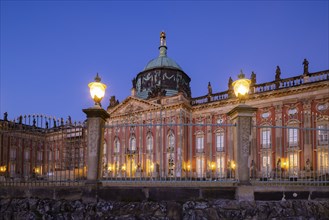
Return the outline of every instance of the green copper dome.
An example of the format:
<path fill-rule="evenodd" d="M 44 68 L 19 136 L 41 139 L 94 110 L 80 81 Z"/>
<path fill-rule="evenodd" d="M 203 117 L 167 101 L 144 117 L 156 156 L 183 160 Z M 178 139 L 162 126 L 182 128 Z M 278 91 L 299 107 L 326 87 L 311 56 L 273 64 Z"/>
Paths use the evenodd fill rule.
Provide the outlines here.
<path fill-rule="evenodd" d="M 180 66 L 172 59 L 166 56 L 160 56 L 156 58 L 151 60 L 146 66 L 143 71 L 155 68 L 163 67 L 174 68 L 181 70 L 182 70 Z"/>
<path fill-rule="evenodd" d="M 155 98 L 173 96 L 179 93 L 185 95 L 185 97 L 191 97 L 190 83 L 191 79 L 190 78 L 175 61 L 167 56 L 166 36 L 165 32 L 161 32 L 160 37 L 159 56 L 156 58 L 148 62 L 143 71 L 139 73 L 132 81 L 133 87 L 136 97 L 143 99 L 151 99 Z"/>
<path fill-rule="evenodd" d="M 161 32 L 160 39 L 160 45 L 159 49 L 160 53 L 158 57 L 154 59 L 153 59 L 149 62 L 148 63 L 144 69 L 144 71 L 147 70 L 155 68 L 159 68 L 163 67 L 177 69 L 182 70 L 182 68 L 172 59 L 167 56 L 167 55 L 166 36 L 164 32 Z"/>

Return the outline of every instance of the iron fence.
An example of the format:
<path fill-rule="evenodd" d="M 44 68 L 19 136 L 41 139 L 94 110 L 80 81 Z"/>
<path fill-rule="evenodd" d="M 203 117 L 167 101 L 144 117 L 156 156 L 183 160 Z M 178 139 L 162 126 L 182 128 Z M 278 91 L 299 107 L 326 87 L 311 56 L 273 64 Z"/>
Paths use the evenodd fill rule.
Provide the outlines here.
<path fill-rule="evenodd" d="M 59 119 L 42 115 L 28 115 L 19 117 L 14 121 L 0 120 L 0 141 L 1 145 L 0 152 L 0 184 L 7 185 L 44 185 L 49 184 L 66 185 L 77 184 L 84 180 L 86 176 L 86 129 L 83 123 L 72 122 L 70 117 L 64 122 L 63 118 Z"/>
<path fill-rule="evenodd" d="M 237 149 L 235 145 L 237 124 L 233 124 L 228 116 L 213 117 L 201 115 L 197 116 L 184 112 L 164 111 L 140 115 L 136 114 L 124 119 L 114 118 L 106 122 L 104 129 L 104 145 L 100 157 L 102 164 L 100 181 L 105 185 L 146 185 L 161 186 L 165 185 L 178 186 L 222 186 L 231 185 L 239 182 L 236 173 L 236 168 L 241 164 L 234 159 Z M 15 121 L 0 120 L 0 184 L 14 186 L 37 185 L 63 185 L 84 184 L 86 179 L 87 163 L 87 131 L 85 123 L 74 123 L 69 119 L 65 120 L 39 115 L 18 117 Z M 329 185 L 329 146 L 328 142 L 329 132 L 328 118 L 320 115 L 304 113 L 298 116 L 292 111 L 288 118 L 279 118 L 275 121 L 266 119 L 267 115 L 263 114 L 264 120 L 258 120 L 255 115 L 250 138 L 250 152 L 248 165 L 252 184 L 283 185 Z"/>
<path fill-rule="evenodd" d="M 185 184 L 189 182 L 205 182 L 230 183 L 232 184 L 238 181 L 235 174 L 233 155 L 230 153 L 233 149 L 233 143 L 227 139 L 232 139 L 233 132 L 232 131 L 236 125 L 213 119 L 201 117 L 192 117 L 192 115 L 183 111 L 178 112 L 172 111 L 162 111 L 164 112 L 151 113 L 144 115 L 137 115 L 125 120 L 115 119 L 105 124 L 105 139 L 103 161 L 103 175 L 102 182 L 111 183 L 125 182 L 129 181 L 138 182 L 152 182 L 155 184 L 160 184 L 166 182 Z"/>
<path fill-rule="evenodd" d="M 329 146 L 328 138 L 329 136 L 329 122 L 327 116 L 316 114 L 305 113 L 298 115 L 291 111 L 291 115 L 285 118 L 280 118 L 273 122 L 266 121 L 255 123 L 253 127 L 252 144 L 254 150 L 253 154 L 254 156 L 250 166 L 250 172 L 251 179 L 254 184 L 287 185 L 287 184 L 300 185 L 329 185 L 329 156 L 328 158 Z"/>

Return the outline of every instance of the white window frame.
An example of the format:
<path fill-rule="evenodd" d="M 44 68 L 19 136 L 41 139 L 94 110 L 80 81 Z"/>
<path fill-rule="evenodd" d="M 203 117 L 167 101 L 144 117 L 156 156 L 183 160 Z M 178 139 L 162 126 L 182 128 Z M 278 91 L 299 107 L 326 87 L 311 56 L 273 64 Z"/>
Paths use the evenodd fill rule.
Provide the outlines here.
<path fill-rule="evenodd" d="M 216 169 L 218 174 L 218 177 L 223 178 L 225 177 L 225 156 L 223 155 L 217 155 L 216 162 L 216 167 L 217 165 Z"/>
<path fill-rule="evenodd" d="M 137 147 L 136 146 L 136 139 L 135 135 L 132 135 L 129 141 L 129 150 L 134 151 L 136 151 Z"/>
<path fill-rule="evenodd" d="M 317 131 L 317 136 L 318 144 L 323 145 L 324 145 L 328 144 L 328 140 L 329 134 L 328 134 L 329 132 L 324 130 L 323 129 L 328 129 L 328 128 L 327 124 L 321 124 L 317 126 L 318 129 L 322 129 Z"/>
<path fill-rule="evenodd" d="M 216 151 L 224 151 L 225 141 L 225 135 L 224 131 L 219 131 L 217 132 L 216 133 Z"/>
<path fill-rule="evenodd" d="M 153 136 L 150 132 L 147 136 L 146 141 L 147 151 L 150 151 L 150 153 L 153 149 Z"/>
<path fill-rule="evenodd" d="M 261 131 L 261 140 L 262 148 L 271 148 L 271 129 L 269 128 L 262 128 Z"/>
<path fill-rule="evenodd" d="M 204 150 L 204 134 L 200 132 L 200 134 L 199 132 L 196 136 L 196 151 L 199 152 L 203 152 Z"/>
<path fill-rule="evenodd" d="M 203 177 L 205 168 L 205 159 L 202 155 L 201 157 L 197 157 L 196 160 L 196 173 L 198 178 L 199 178 Z"/>
<path fill-rule="evenodd" d="M 113 152 L 116 153 L 120 153 L 120 140 L 117 138 L 115 138 L 114 143 L 114 147 Z"/>
<path fill-rule="evenodd" d="M 296 128 L 288 128 L 288 140 L 289 146 L 298 146 L 298 137 L 299 139 L 298 129 Z"/>

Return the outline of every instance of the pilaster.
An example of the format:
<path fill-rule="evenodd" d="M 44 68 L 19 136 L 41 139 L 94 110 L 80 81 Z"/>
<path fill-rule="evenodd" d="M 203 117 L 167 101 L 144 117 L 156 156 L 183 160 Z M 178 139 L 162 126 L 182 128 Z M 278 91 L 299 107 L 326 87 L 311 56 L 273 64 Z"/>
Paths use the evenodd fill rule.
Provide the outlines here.
<path fill-rule="evenodd" d="M 248 160 L 251 152 L 250 147 L 250 142 L 252 123 L 252 119 L 253 113 L 258 109 L 247 105 L 242 104 L 232 109 L 228 114 L 231 118 L 233 124 L 237 124 L 234 130 L 234 136 L 233 143 L 235 152 L 234 153 L 234 158 L 236 165 L 236 169 L 235 171 L 236 177 L 239 181 L 241 185 L 246 185 L 250 184 L 250 174 Z"/>
<path fill-rule="evenodd" d="M 109 114 L 105 110 L 100 107 L 94 107 L 82 110 L 87 116 L 87 128 L 88 132 L 87 145 L 87 165 L 88 169 L 87 174 L 87 181 L 96 181 L 101 178 L 102 172 L 102 158 L 103 152 L 104 136 L 104 132 L 105 122 L 108 117 L 109 119 Z"/>

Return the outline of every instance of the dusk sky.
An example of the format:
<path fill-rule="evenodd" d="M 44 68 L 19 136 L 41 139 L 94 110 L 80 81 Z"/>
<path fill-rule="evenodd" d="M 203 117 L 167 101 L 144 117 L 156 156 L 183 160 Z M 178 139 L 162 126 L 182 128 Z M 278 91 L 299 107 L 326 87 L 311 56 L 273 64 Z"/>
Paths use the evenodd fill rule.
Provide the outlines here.
<path fill-rule="evenodd" d="M 10 120 L 26 114 L 39 114 L 66 118 L 70 115 L 73 120 L 83 121 L 86 117 L 82 110 L 93 105 L 89 92 L 88 83 L 93 81 L 97 72 L 108 87 L 102 104 L 104 109 L 108 106 L 110 96 L 115 95 L 120 102 L 130 95 L 132 85 L 131 80 L 141 71 L 150 60 L 158 56 L 159 36 L 161 31 L 165 31 L 167 35 L 168 56 L 176 61 L 191 78 L 192 98 L 207 94 L 207 83 L 211 82 L 214 93 L 227 90 L 229 76 L 236 80 L 241 68 L 248 78 L 253 70 L 257 75 L 257 84 L 274 80 L 276 65 L 280 66 L 282 79 L 303 74 L 303 59 L 308 58 L 310 73 L 329 69 L 329 1 L 172 1 L 1 1 L 1 36 L 0 119 L 6 111 Z"/>

